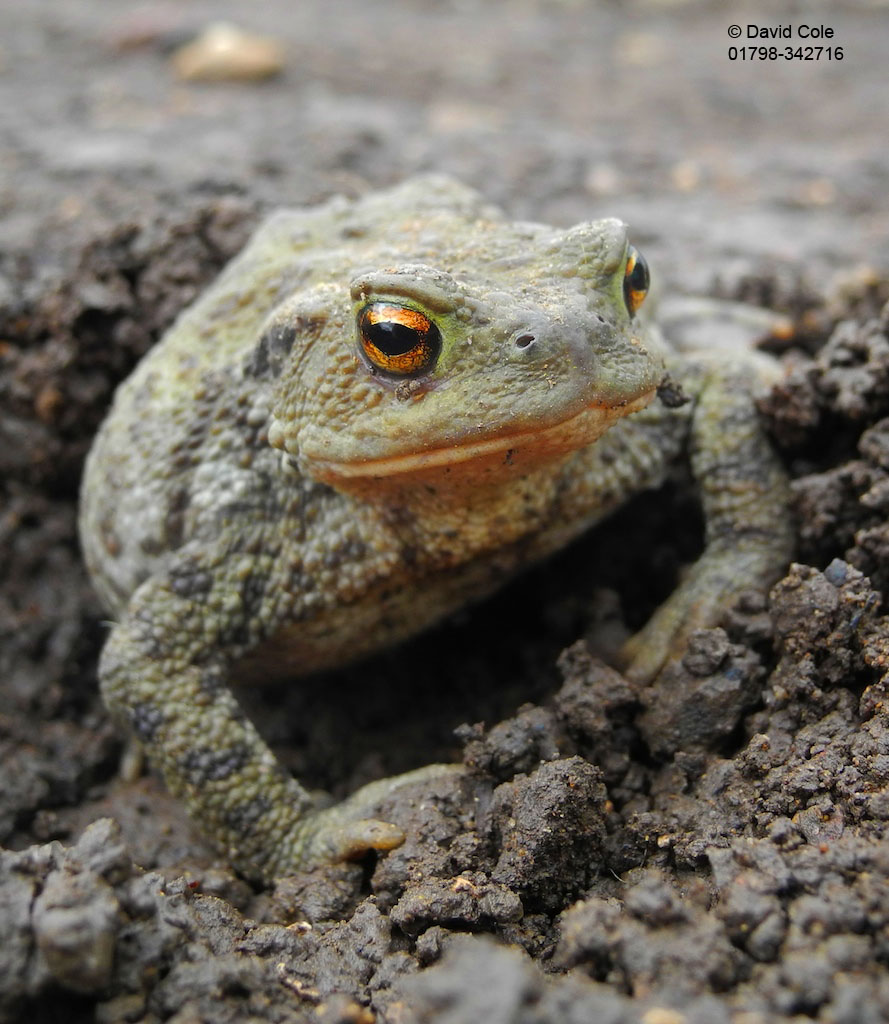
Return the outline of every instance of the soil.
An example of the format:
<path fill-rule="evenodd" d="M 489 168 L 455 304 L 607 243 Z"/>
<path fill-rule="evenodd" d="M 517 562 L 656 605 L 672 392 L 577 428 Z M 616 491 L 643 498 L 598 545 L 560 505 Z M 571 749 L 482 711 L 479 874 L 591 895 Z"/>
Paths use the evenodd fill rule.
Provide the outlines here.
<path fill-rule="evenodd" d="M 889 335 L 889 172 L 885 2 L 726 5 L 712 1 L 390 0 L 367 4 L 103 3 L 99 0 L 37 0 L 4 9 L 0 56 L 0 487 L 0 924 L 0 1021 L 300 1021 L 331 1024 L 757 1023 L 775 1021 L 876 1024 L 889 1016 Z M 391 803 L 411 839 L 387 857 L 284 880 L 271 892 L 255 891 L 217 859 L 150 774 L 128 783 L 118 772 L 123 746 L 97 697 L 96 661 L 107 627 L 80 560 L 75 531 L 79 468 L 117 382 L 239 247 L 265 210 L 383 186 L 422 169 L 450 172 L 519 216 L 561 224 L 612 213 L 628 220 L 665 293 L 701 293 L 756 303 L 785 314 L 792 327 L 767 340 L 787 371 L 760 410 L 792 477 L 799 558 L 769 596 L 742 593 L 721 627 L 696 634 L 686 656 L 641 693 L 591 654 L 586 638 L 611 616 L 640 624 L 702 542 L 693 495 L 682 481 L 632 503 L 617 519 L 482 607 L 372 663 L 289 688 L 243 695 L 251 714 L 293 771 L 339 795 L 374 777 L 461 755 L 473 772 Z M 260 82 L 177 81 L 170 54 L 220 16 L 277 39 L 287 54 L 283 74 Z M 829 26 L 842 61 L 730 61 L 728 24 Z"/>

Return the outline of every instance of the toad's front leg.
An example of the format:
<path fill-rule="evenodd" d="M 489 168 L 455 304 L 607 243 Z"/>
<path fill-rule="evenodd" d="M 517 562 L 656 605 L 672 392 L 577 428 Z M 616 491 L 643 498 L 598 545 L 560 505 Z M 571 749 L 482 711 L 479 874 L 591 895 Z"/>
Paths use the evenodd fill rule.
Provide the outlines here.
<path fill-rule="evenodd" d="M 766 589 L 777 580 L 792 556 L 794 534 L 789 507 L 789 489 L 785 473 L 763 429 L 753 397 L 758 382 L 754 370 L 745 366 L 727 368 L 698 367 L 697 396 L 690 431 L 690 462 L 701 496 L 705 520 L 705 550 L 673 593 L 639 632 L 624 645 L 620 658 L 629 677 L 642 683 L 654 677 L 669 659 L 680 656 L 692 631 L 716 625 L 736 596 L 745 589 Z"/>
<path fill-rule="evenodd" d="M 268 879 L 325 862 L 352 858 L 370 850 L 389 850 L 403 843 L 404 833 L 395 825 L 366 816 L 376 801 L 396 788 L 448 769 L 438 766 L 368 786 L 342 805 L 318 812 L 308 792 L 283 769 L 236 702 L 228 687 L 229 665 L 275 629 L 275 619 L 254 606 L 268 581 L 269 563 L 261 556 L 212 557 L 192 546 L 180 552 L 170 570 L 146 581 L 134 594 L 126 614 L 109 636 L 100 664 L 101 685 L 108 707 L 145 743 L 152 761 L 160 769 L 171 791 L 182 800 L 197 825 L 245 875 Z M 264 586 L 250 586 L 254 579 L 262 579 Z"/>

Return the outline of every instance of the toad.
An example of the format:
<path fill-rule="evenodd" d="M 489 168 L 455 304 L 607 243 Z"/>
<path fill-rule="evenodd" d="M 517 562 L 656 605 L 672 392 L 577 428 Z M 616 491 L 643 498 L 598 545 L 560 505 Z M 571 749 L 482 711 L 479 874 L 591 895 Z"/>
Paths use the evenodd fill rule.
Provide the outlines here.
<path fill-rule="evenodd" d="M 616 218 L 583 223 L 566 230 L 510 220 L 472 191 L 445 178 L 423 177 L 352 202 L 339 198 L 313 209 L 277 211 L 122 384 L 89 456 L 83 481 L 80 528 L 88 568 L 115 621 L 99 664 L 102 690 L 111 712 L 135 734 L 204 833 L 247 875 L 268 879 L 317 864 L 393 848 L 405 838 L 397 826 L 372 816 L 379 794 L 447 768 L 435 766 L 370 785 L 339 805 L 319 810 L 306 790 L 282 768 L 232 695 L 230 682 L 278 676 L 288 679 L 353 660 L 399 641 L 493 591 L 523 568 L 560 548 L 639 492 L 659 486 L 676 460 L 689 459 L 706 517 L 705 550 L 673 594 L 621 653 L 630 678 L 651 680 L 695 629 L 713 624 L 740 588 L 769 586 L 790 556 L 786 478 L 759 424 L 753 398 L 758 371 L 742 352 L 672 351 L 639 312 L 649 286 L 647 265 Z M 666 371 L 691 399 L 680 403 Z"/>

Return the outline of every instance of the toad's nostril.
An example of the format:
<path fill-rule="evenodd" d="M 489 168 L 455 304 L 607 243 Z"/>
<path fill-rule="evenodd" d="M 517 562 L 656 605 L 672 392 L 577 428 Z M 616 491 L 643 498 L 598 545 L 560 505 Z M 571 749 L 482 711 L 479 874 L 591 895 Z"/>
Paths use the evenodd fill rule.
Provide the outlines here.
<path fill-rule="evenodd" d="M 535 335 L 526 333 L 518 336 L 514 339 L 514 346 L 520 349 L 526 349 L 534 344 L 536 340 Z"/>

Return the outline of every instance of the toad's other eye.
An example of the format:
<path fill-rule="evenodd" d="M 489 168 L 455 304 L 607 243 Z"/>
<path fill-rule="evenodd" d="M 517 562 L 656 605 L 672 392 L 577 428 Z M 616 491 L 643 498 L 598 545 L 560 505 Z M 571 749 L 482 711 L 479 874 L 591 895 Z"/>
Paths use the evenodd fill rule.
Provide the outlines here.
<path fill-rule="evenodd" d="M 441 346 L 441 337 L 437 326 L 424 314 L 411 308 L 383 302 L 373 302 L 363 307 L 358 315 L 358 331 L 362 350 L 373 366 L 385 372 L 398 375 L 415 375 L 430 369 L 438 356 Z"/>
<path fill-rule="evenodd" d="M 627 258 L 623 288 L 626 307 L 631 317 L 636 313 L 641 306 L 649 289 L 650 279 L 648 266 L 646 260 L 632 245 L 628 247 Z"/>

